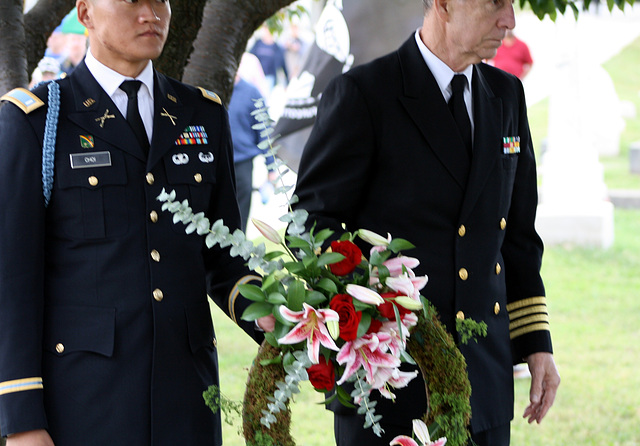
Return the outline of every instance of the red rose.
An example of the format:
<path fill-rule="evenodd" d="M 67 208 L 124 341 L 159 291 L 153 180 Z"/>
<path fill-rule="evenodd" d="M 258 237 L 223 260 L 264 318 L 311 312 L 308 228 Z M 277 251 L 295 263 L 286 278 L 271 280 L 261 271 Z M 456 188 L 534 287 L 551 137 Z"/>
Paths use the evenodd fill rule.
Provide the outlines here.
<path fill-rule="evenodd" d="M 341 276 L 346 275 L 354 271 L 357 265 L 361 264 L 362 256 L 362 252 L 352 241 L 332 241 L 331 246 L 332 252 L 340 253 L 346 257 L 339 262 L 329 265 L 331 272 L 336 275 Z"/>
<path fill-rule="evenodd" d="M 320 356 L 320 362 L 311 366 L 307 369 L 309 380 L 315 389 L 321 390 L 325 389 L 328 391 L 333 389 L 335 382 L 335 372 L 333 364 L 330 360 L 326 360 L 325 356 Z"/>
<path fill-rule="evenodd" d="M 339 317 L 339 334 L 340 338 L 346 341 L 356 340 L 358 327 L 362 317 L 362 312 L 356 311 L 353 305 L 351 296 L 343 294 L 339 294 L 334 296 L 330 303 L 330 308 L 338 313 Z"/>
<path fill-rule="evenodd" d="M 378 332 L 382 326 L 382 322 L 376 319 L 372 319 L 368 330 L 366 334 L 375 333 L 373 334 L 378 333 Z"/>
<path fill-rule="evenodd" d="M 395 321 L 396 319 L 394 310 L 393 305 L 392 298 L 404 295 L 400 293 L 393 293 L 390 292 L 386 293 L 380 293 L 381 297 L 386 301 L 382 304 L 377 307 L 380 314 L 387 319 Z M 398 309 L 401 316 L 405 314 L 411 313 L 411 311 L 396 303 L 395 304 Z"/>

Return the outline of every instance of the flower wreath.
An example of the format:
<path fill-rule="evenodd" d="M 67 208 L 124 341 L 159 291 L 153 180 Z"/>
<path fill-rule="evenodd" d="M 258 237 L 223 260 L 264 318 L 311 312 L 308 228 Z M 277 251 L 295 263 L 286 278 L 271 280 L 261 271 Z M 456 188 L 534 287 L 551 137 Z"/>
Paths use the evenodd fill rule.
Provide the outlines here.
<path fill-rule="evenodd" d="M 270 315 L 275 316 L 275 329 L 267 333 L 250 370 L 242 408 L 243 428 L 246 444 L 251 446 L 296 445 L 290 434 L 290 400 L 299 390 L 299 383 L 308 380 L 318 392 L 334 392 L 325 402 L 337 399 L 346 406 L 355 407 L 365 418 L 365 428 L 372 428 L 376 435 L 382 435 L 381 415 L 375 413 L 376 402 L 370 399 L 371 391 L 377 391 L 384 397 L 394 399 L 393 389 L 405 387 L 418 373 L 400 371 L 401 362 L 416 363 L 424 379 L 428 405 L 422 421 L 443 436 L 450 445 L 465 445 L 469 437 L 467 428 L 471 414 L 469 399 L 471 391 L 465 361 L 454 340 L 440 321 L 434 307 L 419 292 L 427 283 L 427 276 L 416 276 L 413 270 L 420 262 L 401 253 L 413 247 L 407 240 L 386 238 L 367 230 L 344 234 L 336 241 L 332 230 L 306 230 L 307 211 L 290 209 L 295 196 L 289 198 L 289 212 L 280 219 L 288 225 L 285 239 L 266 223 L 252 220 L 263 236 L 283 249 L 267 253 L 264 243 L 255 246 L 240 229 L 231 233 L 221 220 L 211 224 L 202 212 L 194 214 L 187 200 L 177 202 L 175 190 L 169 193 L 163 190 L 158 197 L 163 210 L 173 213 L 173 221 L 185 223 L 187 232 L 204 236 L 207 247 L 229 247 L 231 256 L 241 256 L 252 270 L 263 273 L 262 287 L 246 284 L 239 286 L 240 294 L 253 302 L 242 315 L 242 319 L 252 321 Z M 478 335 L 486 335 L 486 324 L 466 319 L 455 322 L 463 343 Z M 271 131 L 266 112 L 258 107 L 254 114 L 267 138 Z M 354 241 L 357 237 L 373 246 L 367 259 Z M 424 436 L 414 422 L 414 430 L 425 446 Z M 276 160 L 271 167 L 280 175 L 281 162 Z M 354 389 L 350 394 L 341 387 L 345 383 L 351 383 Z M 398 437 L 391 444 L 411 444 Z M 283 185 L 275 191 L 285 193 L 291 188 Z M 332 238 L 330 249 L 323 250 Z"/>

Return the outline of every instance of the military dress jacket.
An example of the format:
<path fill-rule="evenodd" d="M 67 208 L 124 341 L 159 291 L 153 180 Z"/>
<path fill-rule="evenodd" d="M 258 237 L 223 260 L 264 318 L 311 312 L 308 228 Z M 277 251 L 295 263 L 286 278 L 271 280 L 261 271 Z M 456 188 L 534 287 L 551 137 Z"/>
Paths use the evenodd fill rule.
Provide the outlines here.
<path fill-rule="evenodd" d="M 4 435 L 40 428 L 48 429 L 56 445 L 221 445 L 220 418 L 205 405 L 201 393 L 218 380 L 216 342 L 207 294 L 237 322 L 248 303 L 238 296 L 236 284 L 254 279 L 240 258 L 231 258 L 227 249 L 207 249 L 202 236 L 186 233 L 183 223 L 173 224 L 171 213 L 163 212 L 156 198 L 163 189 L 177 192 L 177 200 L 188 199 L 194 213 L 203 211 L 212 223 L 221 218 L 232 231 L 241 225 L 235 194 L 231 139 L 226 112 L 215 94 L 197 89 L 155 73 L 153 138 L 147 157 L 125 119 L 82 62 L 69 77 L 59 80 L 60 101 L 50 98 L 48 85 L 9 96 L 0 113 L 1 154 L 0 159 L 0 348 L 0 429 Z M 43 141 L 47 112 L 56 108 L 50 101 L 59 102 L 52 193 L 46 208 L 43 195 Z M 240 323 L 251 334 L 254 325 Z"/>
<path fill-rule="evenodd" d="M 515 77 L 484 64 L 475 65 L 473 78 L 474 140 L 471 160 L 442 94 L 412 36 L 397 51 L 336 78 L 324 92 L 313 131 L 302 155 L 296 192 L 300 200 L 298 206 L 310 211 L 309 221 L 342 233 L 342 223 L 350 232 L 362 228 L 408 240 L 417 247 L 402 254 L 420 259 L 416 273 L 430 278 L 421 293 L 434 304 L 450 332 L 455 334 L 455 319 L 468 317 L 488 324 L 488 336 L 460 347 L 467 362 L 472 389 L 472 431 L 480 431 L 508 423 L 513 418 L 513 387 L 512 366 L 533 352 L 552 351 L 543 283 L 539 274 L 543 246 L 534 228 L 537 201 L 536 172 L 522 85 Z M 422 379 L 414 379 L 408 388 L 393 392 L 398 396 L 395 404 L 383 399 L 375 410 L 383 415 L 382 423 L 406 424 L 422 415 L 427 407 Z"/>

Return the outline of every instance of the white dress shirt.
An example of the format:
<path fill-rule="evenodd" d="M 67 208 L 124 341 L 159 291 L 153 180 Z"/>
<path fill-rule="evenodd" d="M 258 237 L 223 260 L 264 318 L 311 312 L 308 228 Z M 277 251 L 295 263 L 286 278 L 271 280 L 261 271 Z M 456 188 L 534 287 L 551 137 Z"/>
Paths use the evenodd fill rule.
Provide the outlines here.
<path fill-rule="evenodd" d="M 452 94 L 451 82 L 455 74 L 463 74 L 467 79 L 467 87 L 464 92 L 464 98 L 471 125 L 472 140 L 474 132 L 474 122 L 472 102 L 472 93 L 471 89 L 473 72 L 473 65 L 469 65 L 463 72 L 457 73 L 431 52 L 421 39 L 418 28 L 415 34 L 416 42 L 426 64 L 433 75 L 442 93 L 447 104 Z"/>
<path fill-rule="evenodd" d="M 93 56 L 89 47 L 86 55 L 85 62 L 87 67 L 96 80 L 103 89 L 110 97 L 118 108 L 122 115 L 127 119 L 127 108 L 128 98 L 126 93 L 119 88 L 123 81 L 128 80 L 134 80 L 134 78 L 124 76 L 101 63 Z M 154 100 L 153 96 L 154 78 L 152 62 L 150 60 L 146 67 L 135 80 L 140 80 L 142 84 L 138 92 L 138 102 L 139 110 L 149 141 L 152 141 Z"/>

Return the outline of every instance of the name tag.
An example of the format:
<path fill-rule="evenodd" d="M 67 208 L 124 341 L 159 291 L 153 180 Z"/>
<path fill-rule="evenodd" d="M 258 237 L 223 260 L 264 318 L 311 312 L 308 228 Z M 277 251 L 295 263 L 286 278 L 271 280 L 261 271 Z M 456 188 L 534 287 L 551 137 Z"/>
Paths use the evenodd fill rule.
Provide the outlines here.
<path fill-rule="evenodd" d="M 74 169 L 78 169 L 96 167 L 107 167 L 111 166 L 111 159 L 110 152 L 106 151 L 102 152 L 92 152 L 86 153 L 70 154 L 71 168 Z"/>

